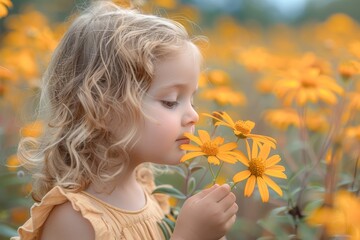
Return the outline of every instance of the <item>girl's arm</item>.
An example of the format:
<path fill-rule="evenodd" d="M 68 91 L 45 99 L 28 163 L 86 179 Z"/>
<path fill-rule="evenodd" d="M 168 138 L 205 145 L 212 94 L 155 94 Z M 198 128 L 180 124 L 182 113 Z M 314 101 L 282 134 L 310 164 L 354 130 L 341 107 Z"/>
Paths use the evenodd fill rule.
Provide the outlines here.
<path fill-rule="evenodd" d="M 202 191 L 186 200 L 178 216 L 173 235 L 171 240 L 196 240 L 200 239 L 205 240 L 215 240 L 219 239 L 223 240 L 226 233 L 234 223 L 236 219 L 236 214 L 238 207 L 235 202 L 236 198 L 232 192 L 228 183 L 221 186 L 215 185 L 208 189 Z"/>

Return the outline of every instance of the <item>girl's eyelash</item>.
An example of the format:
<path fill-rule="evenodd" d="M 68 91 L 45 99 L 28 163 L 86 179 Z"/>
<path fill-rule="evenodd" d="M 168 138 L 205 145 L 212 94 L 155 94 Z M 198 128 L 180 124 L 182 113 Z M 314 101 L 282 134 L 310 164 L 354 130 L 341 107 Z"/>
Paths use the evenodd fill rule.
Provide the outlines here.
<path fill-rule="evenodd" d="M 163 100 L 161 101 L 164 106 L 170 109 L 174 108 L 178 103 L 177 101 L 167 101 Z"/>

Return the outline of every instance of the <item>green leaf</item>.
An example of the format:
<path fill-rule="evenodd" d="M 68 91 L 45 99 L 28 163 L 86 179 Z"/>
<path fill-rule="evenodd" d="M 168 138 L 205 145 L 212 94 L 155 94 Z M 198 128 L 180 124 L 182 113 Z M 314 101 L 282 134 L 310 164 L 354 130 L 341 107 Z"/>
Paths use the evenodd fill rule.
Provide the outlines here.
<path fill-rule="evenodd" d="M 196 185 L 196 181 L 194 177 L 191 177 L 188 183 L 188 193 L 192 193 L 194 190 Z"/>
<path fill-rule="evenodd" d="M 0 224 L 0 236 L 11 237 L 16 236 L 18 235 L 17 231 L 6 225 L 2 224 Z"/>
<path fill-rule="evenodd" d="M 286 213 L 287 209 L 288 211 L 288 206 L 280 206 L 282 207 L 273 208 L 275 209 L 271 210 L 270 214 L 276 216 L 280 215 L 280 213 Z"/>
<path fill-rule="evenodd" d="M 179 199 L 186 199 L 186 197 L 182 192 L 177 189 L 173 187 L 170 187 L 160 186 L 156 188 L 155 189 L 152 193 L 152 194 L 157 193 L 161 193 L 169 195 Z"/>
<path fill-rule="evenodd" d="M 170 240 L 170 233 L 169 235 L 168 230 L 164 224 L 166 223 L 161 222 L 157 222 L 157 223 L 162 231 L 163 234 L 166 240 Z"/>
<path fill-rule="evenodd" d="M 174 168 L 178 174 L 179 174 L 184 178 L 186 178 L 186 174 L 183 168 L 179 166 L 174 166 L 171 168 Z"/>
<path fill-rule="evenodd" d="M 206 168 L 203 166 L 196 166 L 192 168 L 190 168 L 191 173 L 193 174 L 198 171 Z"/>
<path fill-rule="evenodd" d="M 164 218 L 163 221 L 168 225 L 172 232 L 173 232 L 175 227 L 175 223 L 169 219 L 168 218 Z"/>
<path fill-rule="evenodd" d="M 192 160 L 188 167 L 189 169 L 193 169 L 195 167 L 199 166 L 199 161 L 196 157 L 193 161 Z"/>

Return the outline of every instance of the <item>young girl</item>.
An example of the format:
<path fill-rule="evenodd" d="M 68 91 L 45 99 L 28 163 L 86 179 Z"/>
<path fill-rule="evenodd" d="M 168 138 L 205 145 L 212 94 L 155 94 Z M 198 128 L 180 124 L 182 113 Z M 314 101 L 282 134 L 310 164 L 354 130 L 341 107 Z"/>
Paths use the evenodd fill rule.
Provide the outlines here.
<path fill-rule="evenodd" d="M 185 152 L 178 147 L 190 141 L 184 137 L 184 132 L 193 132 L 198 116 L 193 107 L 192 99 L 197 87 L 202 55 L 182 25 L 157 16 L 142 14 L 135 10 L 123 9 L 110 2 L 95 2 L 73 22 L 55 52 L 44 76 L 39 110 L 46 127 L 41 139 L 22 139 L 19 145 L 18 154 L 28 168 L 34 172 L 33 197 L 36 202 L 31 209 L 31 218 L 18 230 L 19 236 L 11 239 L 44 239 L 48 240 L 65 239 L 106 239 L 164 239 L 158 223 L 168 211 L 167 198 L 150 194 L 155 186 L 151 168 L 144 165 L 150 163 L 176 165 Z M 238 207 L 235 202 L 235 195 L 231 192 L 228 184 L 204 190 L 186 200 L 180 212 L 171 240 L 197 240 L 222 238 L 233 224 Z"/>

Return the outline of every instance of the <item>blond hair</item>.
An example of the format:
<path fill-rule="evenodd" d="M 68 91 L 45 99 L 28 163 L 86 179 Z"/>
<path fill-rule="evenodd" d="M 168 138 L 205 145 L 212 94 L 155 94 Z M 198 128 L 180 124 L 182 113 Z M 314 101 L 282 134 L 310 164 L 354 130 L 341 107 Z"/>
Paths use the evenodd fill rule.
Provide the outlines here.
<path fill-rule="evenodd" d="M 157 16 L 143 14 L 134 9 L 124 9 L 110 2 L 100 1 L 92 4 L 72 23 L 60 42 L 43 77 L 38 112 L 39 116 L 46 124 L 43 135 L 39 138 L 22 137 L 18 149 L 18 156 L 25 164 L 24 166 L 33 172 L 33 199 L 38 202 L 53 186 L 60 186 L 75 191 L 84 190 L 91 182 L 102 183 L 110 181 L 120 174 L 129 162 L 127 151 L 134 141 L 137 129 L 136 123 L 144 116 L 141 110 L 141 99 L 149 87 L 154 76 L 154 69 L 156 62 L 182 50 L 186 44 L 206 39 L 202 37 L 190 38 L 185 28 L 177 22 Z M 121 139 L 117 138 L 109 122 L 117 122 L 117 129 L 121 129 Z"/>

